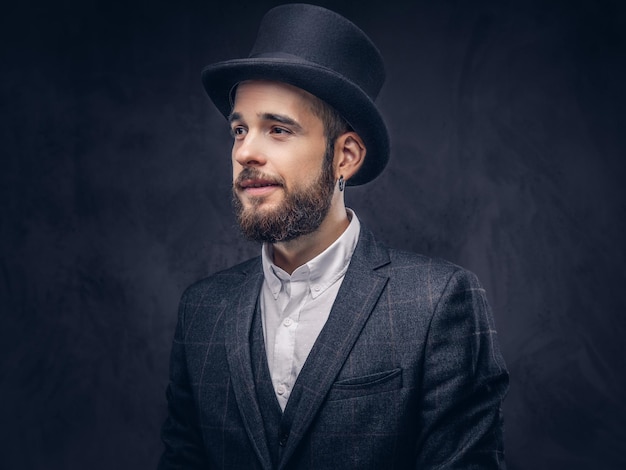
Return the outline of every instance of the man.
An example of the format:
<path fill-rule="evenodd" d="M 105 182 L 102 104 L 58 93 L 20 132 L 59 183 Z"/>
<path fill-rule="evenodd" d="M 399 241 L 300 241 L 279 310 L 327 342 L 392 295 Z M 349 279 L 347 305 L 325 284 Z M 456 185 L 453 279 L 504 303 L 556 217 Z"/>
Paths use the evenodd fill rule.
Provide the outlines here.
<path fill-rule="evenodd" d="M 503 468 L 501 404 L 509 382 L 484 292 L 474 275 L 453 264 L 387 248 L 379 243 L 344 204 L 345 186 L 368 183 L 383 171 L 389 156 L 389 143 L 385 125 L 373 102 L 385 78 L 380 53 L 363 32 L 345 18 L 319 7 L 299 4 L 279 6 L 266 14 L 250 57 L 211 65 L 203 71 L 203 84 L 216 106 L 229 120 L 234 141 L 232 152 L 234 204 L 243 233 L 249 238 L 263 242 L 262 255 L 192 285 L 182 297 L 172 353 L 170 383 L 168 387 L 169 416 L 162 431 L 166 447 L 159 468 L 282 469 Z"/>

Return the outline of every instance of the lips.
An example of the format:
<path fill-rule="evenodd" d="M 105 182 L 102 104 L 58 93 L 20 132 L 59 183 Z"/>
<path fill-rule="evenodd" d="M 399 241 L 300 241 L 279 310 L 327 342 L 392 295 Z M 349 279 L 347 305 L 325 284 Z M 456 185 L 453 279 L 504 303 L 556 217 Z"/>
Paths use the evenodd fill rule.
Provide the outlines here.
<path fill-rule="evenodd" d="M 245 178 L 237 182 L 238 191 L 250 198 L 256 199 L 268 197 L 283 186 L 282 184 L 273 179 L 261 177 L 257 178 L 254 177 L 250 178 Z"/>
<path fill-rule="evenodd" d="M 244 190 L 249 189 L 256 188 L 275 187 L 279 187 L 282 185 L 275 181 L 266 179 L 249 178 L 251 179 L 245 179 L 238 184 L 239 187 Z"/>

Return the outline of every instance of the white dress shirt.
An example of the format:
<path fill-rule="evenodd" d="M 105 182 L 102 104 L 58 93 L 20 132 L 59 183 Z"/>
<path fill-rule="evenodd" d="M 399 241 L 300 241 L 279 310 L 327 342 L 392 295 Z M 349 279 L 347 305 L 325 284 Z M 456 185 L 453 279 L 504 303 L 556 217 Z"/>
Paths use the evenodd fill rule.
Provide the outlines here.
<path fill-rule="evenodd" d="M 264 278 L 260 301 L 264 337 L 268 364 L 275 392 L 280 406 L 284 410 L 297 377 L 304 364 L 313 345 L 327 320 L 358 241 L 360 230 L 360 222 L 352 210 L 347 209 L 350 222 L 348 227 L 337 240 L 323 252 L 305 264 L 299 267 L 290 275 L 273 263 L 273 253 L 271 244 L 264 244 L 262 250 L 262 259 Z"/>

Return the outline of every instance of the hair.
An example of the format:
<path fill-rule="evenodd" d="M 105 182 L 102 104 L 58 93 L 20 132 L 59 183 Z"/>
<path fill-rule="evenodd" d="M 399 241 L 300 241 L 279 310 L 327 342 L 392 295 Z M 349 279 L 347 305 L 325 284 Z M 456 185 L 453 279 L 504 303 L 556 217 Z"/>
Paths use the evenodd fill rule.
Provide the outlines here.
<path fill-rule="evenodd" d="M 329 104 L 317 97 L 307 92 L 313 114 L 322 120 L 325 135 L 329 143 L 333 145 L 338 137 L 344 133 L 352 130 L 352 128 L 339 112 Z"/>
<path fill-rule="evenodd" d="M 305 97 L 309 103 L 312 113 L 322 121 L 326 140 L 325 165 L 325 172 L 332 172 L 332 168 L 334 157 L 334 146 L 338 137 L 347 132 L 352 131 L 352 128 L 339 112 L 332 106 L 316 96 L 306 91 L 302 90 Z"/>

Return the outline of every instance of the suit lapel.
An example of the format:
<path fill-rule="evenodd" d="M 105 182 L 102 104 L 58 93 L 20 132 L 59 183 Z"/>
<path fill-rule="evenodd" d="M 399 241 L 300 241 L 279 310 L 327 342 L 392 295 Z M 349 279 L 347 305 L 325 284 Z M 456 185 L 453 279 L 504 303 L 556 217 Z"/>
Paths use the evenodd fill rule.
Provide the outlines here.
<path fill-rule="evenodd" d="M 372 234 L 362 226 L 360 238 L 328 319 L 312 349 L 298 377 L 285 412 L 285 419 L 291 420 L 290 435 L 281 458 L 280 468 L 284 468 L 302 438 L 305 434 L 347 358 L 377 302 L 389 278 L 376 273 L 375 269 L 389 262 L 387 251 L 375 242 Z"/>
<path fill-rule="evenodd" d="M 233 313 L 225 318 L 225 342 L 228 364 L 236 400 L 249 438 L 264 469 L 271 470 L 272 466 L 259 405 L 257 400 L 250 353 L 250 333 L 252 321 L 263 280 L 263 275 L 260 260 L 247 271 L 243 273 L 240 285 L 235 288 L 235 294 L 228 299 L 231 304 L 229 310 Z"/>

